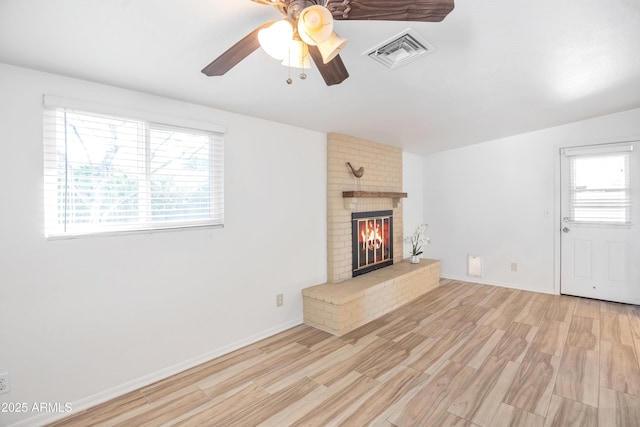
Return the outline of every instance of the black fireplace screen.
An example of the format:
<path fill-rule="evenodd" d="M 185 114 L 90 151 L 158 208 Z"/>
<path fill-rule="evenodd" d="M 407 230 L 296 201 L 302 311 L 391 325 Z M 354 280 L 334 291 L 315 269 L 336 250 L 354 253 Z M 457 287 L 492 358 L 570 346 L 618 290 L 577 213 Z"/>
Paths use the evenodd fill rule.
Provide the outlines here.
<path fill-rule="evenodd" d="M 352 213 L 352 229 L 353 277 L 393 264 L 393 211 L 389 210 L 387 211 L 380 211 Z"/>

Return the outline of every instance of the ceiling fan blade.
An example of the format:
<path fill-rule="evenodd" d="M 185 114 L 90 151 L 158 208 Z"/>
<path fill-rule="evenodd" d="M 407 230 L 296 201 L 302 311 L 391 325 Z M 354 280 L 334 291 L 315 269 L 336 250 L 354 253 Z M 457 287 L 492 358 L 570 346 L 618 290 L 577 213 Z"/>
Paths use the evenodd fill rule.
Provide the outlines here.
<path fill-rule="evenodd" d="M 258 32 L 262 29 L 268 27 L 276 21 L 270 21 L 260 26 L 247 35 L 222 54 L 203 69 L 201 72 L 208 76 L 219 76 L 223 75 L 253 52 L 259 48 L 260 46 L 258 39 Z"/>
<path fill-rule="evenodd" d="M 443 20 L 454 8 L 454 0 L 420 0 L 416 1 L 410 0 L 327 0 L 327 7 L 333 14 L 335 19 L 340 20 L 381 20 L 406 21 L 439 22 Z"/>
<path fill-rule="evenodd" d="M 308 46 L 310 54 L 320 73 L 328 86 L 339 84 L 349 77 L 349 74 L 342 60 L 339 55 L 328 63 L 324 64 L 322 56 L 317 46 Z"/>

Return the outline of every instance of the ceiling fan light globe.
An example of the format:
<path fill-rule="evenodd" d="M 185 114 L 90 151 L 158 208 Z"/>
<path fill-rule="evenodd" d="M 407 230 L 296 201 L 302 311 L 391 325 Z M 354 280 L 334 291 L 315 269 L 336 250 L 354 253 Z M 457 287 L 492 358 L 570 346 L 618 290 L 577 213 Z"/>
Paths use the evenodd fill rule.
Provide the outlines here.
<path fill-rule="evenodd" d="M 308 44 L 313 46 L 318 45 L 326 41 L 333 34 L 334 22 L 333 17 L 330 11 L 325 7 L 318 5 L 306 7 L 300 14 L 298 20 L 298 32 L 303 41 Z"/>
<path fill-rule="evenodd" d="M 324 42 L 318 45 L 318 48 L 322 56 L 324 65 L 331 62 L 343 49 L 347 44 L 349 40 L 341 38 L 337 33 L 333 32 L 328 39 Z"/>
<path fill-rule="evenodd" d="M 288 20 L 282 20 L 276 22 L 272 25 L 259 31 L 258 34 L 258 41 L 263 50 L 272 57 L 278 60 L 283 60 L 288 53 L 289 45 L 293 39 L 293 28 L 291 24 Z"/>

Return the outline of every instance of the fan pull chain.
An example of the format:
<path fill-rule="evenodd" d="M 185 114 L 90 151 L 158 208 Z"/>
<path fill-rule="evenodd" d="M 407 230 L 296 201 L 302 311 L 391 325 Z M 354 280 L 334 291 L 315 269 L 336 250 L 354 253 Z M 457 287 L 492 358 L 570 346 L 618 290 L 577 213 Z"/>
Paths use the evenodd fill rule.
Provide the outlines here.
<path fill-rule="evenodd" d="M 303 47 L 300 51 L 300 70 L 299 79 L 303 80 L 307 79 L 308 75 L 306 74 L 305 59 L 305 49 L 306 45 L 303 45 Z M 291 60 L 291 46 L 290 46 L 287 53 L 288 57 L 287 67 L 288 69 L 288 77 L 286 81 L 290 86 L 293 82 L 291 75 L 291 67 L 292 69 Z"/>
<path fill-rule="evenodd" d="M 302 68 L 302 70 L 299 76 L 301 80 L 305 80 L 307 78 L 307 74 L 305 72 L 305 68 L 304 55 L 305 51 L 304 48 L 300 50 L 300 61 Z"/>
<path fill-rule="evenodd" d="M 288 85 L 290 85 L 294 82 L 293 81 L 291 77 L 291 49 L 289 46 L 288 53 L 288 60 L 289 58 L 287 69 L 288 67 L 288 77 L 286 81 Z"/>

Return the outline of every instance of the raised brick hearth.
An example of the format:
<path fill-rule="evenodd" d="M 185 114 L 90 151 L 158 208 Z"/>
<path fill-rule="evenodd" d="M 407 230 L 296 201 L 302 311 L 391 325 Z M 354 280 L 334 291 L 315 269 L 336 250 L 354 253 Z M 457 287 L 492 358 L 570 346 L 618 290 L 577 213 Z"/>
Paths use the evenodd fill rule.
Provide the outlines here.
<path fill-rule="evenodd" d="M 439 285 L 440 261 L 423 259 L 420 264 L 412 264 L 406 261 L 336 284 L 323 284 L 303 289 L 303 299 L 304 323 L 335 335 L 341 336 L 411 301 Z"/>

